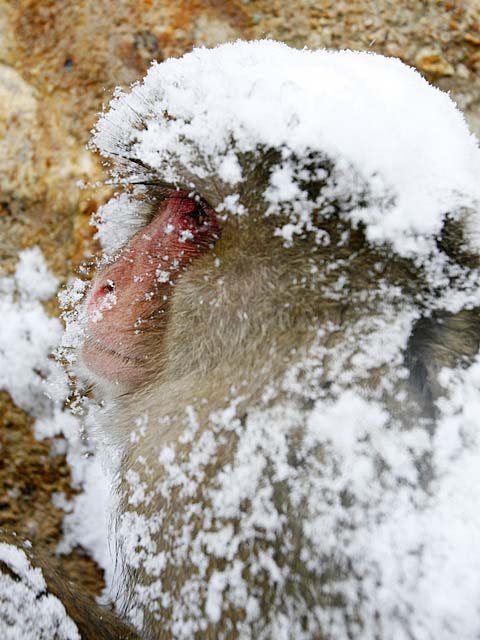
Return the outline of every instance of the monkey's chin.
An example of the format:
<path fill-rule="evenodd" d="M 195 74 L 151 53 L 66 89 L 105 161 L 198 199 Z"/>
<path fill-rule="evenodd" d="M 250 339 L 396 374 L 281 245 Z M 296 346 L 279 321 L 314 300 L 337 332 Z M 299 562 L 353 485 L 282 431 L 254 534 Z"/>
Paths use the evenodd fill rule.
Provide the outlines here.
<path fill-rule="evenodd" d="M 87 340 L 82 347 L 81 358 L 84 368 L 91 374 L 93 378 L 113 383 L 128 384 L 133 384 L 140 381 L 142 377 L 142 364 L 137 358 L 131 357 L 121 354 L 110 348 L 100 343 Z"/>

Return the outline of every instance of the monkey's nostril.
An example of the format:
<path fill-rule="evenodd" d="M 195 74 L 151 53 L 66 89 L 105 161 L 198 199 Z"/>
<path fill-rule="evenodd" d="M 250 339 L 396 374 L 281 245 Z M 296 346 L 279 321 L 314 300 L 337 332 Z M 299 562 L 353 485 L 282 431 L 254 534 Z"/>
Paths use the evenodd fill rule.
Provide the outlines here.
<path fill-rule="evenodd" d="M 108 279 L 102 288 L 102 292 L 106 294 L 115 291 L 115 284 L 113 280 L 109 279 Z"/>

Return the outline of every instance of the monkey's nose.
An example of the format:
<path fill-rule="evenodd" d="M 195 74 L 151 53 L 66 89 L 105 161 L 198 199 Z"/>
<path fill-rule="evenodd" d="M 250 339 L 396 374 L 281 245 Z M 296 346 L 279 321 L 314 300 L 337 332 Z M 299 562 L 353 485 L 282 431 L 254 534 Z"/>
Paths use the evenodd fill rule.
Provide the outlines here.
<path fill-rule="evenodd" d="M 116 304 L 116 287 L 115 282 L 111 279 L 106 279 L 93 286 L 87 305 L 89 315 L 93 315 L 97 312 L 101 312 L 111 308 Z"/>
<path fill-rule="evenodd" d="M 104 298 L 110 296 L 115 293 L 116 289 L 115 283 L 111 278 L 99 283 L 93 286 L 91 298 L 99 301 Z"/>
<path fill-rule="evenodd" d="M 106 294 L 109 293 L 114 292 L 116 288 L 115 286 L 115 282 L 111 279 L 107 279 L 106 283 L 104 284 L 102 288 L 102 292 Z"/>

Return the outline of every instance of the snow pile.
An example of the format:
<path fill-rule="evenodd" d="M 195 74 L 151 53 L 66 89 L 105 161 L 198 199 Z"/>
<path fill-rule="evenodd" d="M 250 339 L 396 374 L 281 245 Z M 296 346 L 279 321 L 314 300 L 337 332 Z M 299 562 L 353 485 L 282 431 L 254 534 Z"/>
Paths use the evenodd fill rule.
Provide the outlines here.
<path fill-rule="evenodd" d="M 58 280 L 49 272 L 42 253 L 37 246 L 21 252 L 14 276 L 0 278 L 0 389 L 8 391 L 15 403 L 35 418 L 34 431 L 37 439 L 56 438 L 53 451 L 65 454 L 72 476 L 72 486 L 81 492 L 69 502 L 59 495 L 53 498 L 68 512 L 64 522 L 64 536 L 58 551 L 67 552 L 79 545 L 86 549 L 105 571 L 107 585 L 111 584 L 113 567 L 108 545 L 108 502 L 110 481 L 98 456 L 92 456 L 97 444 L 83 432 L 87 417 L 82 420 L 63 407 L 70 392 L 68 379 L 62 367 L 52 356 L 62 341 L 63 329 L 60 320 L 48 316 L 41 303 L 54 295 L 58 287 Z"/>
<path fill-rule="evenodd" d="M 67 500 L 62 493 L 52 495 L 53 502 L 65 511 L 62 527 L 62 538 L 57 549 L 58 553 L 67 554 L 80 545 L 104 571 L 105 595 L 109 594 L 113 583 L 114 571 L 114 561 L 111 554 L 109 544 L 110 512 L 112 455 L 105 459 L 106 453 L 95 436 L 96 414 L 96 406 L 84 400 L 84 413 L 81 417 L 73 415 L 68 411 L 56 406 L 50 415 L 37 419 L 34 426 L 36 439 L 51 438 L 62 435 L 65 440 L 66 459 L 71 473 L 71 486 L 79 492 L 71 500 Z"/>
<path fill-rule="evenodd" d="M 54 638 L 61 640 L 80 640 L 80 635 L 74 622 L 68 617 L 64 607 L 60 600 L 47 592 L 47 587 L 40 569 L 32 567 L 24 551 L 15 546 L 0 542 L 0 565 L 5 565 L 10 572 L 0 571 L 0 632 L 3 640 L 19 640 L 23 638 L 31 640 L 50 640 Z"/>
<path fill-rule="evenodd" d="M 362 202 L 367 186 L 370 193 L 368 205 L 351 206 L 350 219 L 366 223 L 370 240 L 389 241 L 402 253 L 425 250 L 425 240 L 441 231 L 441 213 L 476 204 L 480 198 L 480 161 L 475 137 L 468 133 L 466 122 L 447 95 L 431 87 L 418 73 L 397 60 L 361 52 L 297 51 L 275 41 L 227 44 L 214 50 L 198 49 L 183 57 L 152 66 L 144 80 L 126 94 L 119 92 L 97 125 L 93 141 L 105 157 L 115 157 L 122 175 L 137 182 L 142 175 L 186 187 L 196 187 L 211 174 L 218 176 L 226 193 L 224 207 L 236 209 L 235 195 L 246 170 L 241 156 L 267 149 L 282 149 L 282 157 L 271 175 L 271 188 L 266 195 L 273 207 L 284 200 L 302 202 L 285 233 L 288 238 L 308 224 L 304 197 L 295 172 L 298 158 L 307 157 L 310 152 L 319 152 L 335 162 L 337 175 L 322 196 L 334 201 L 339 184 Z"/>
<path fill-rule="evenodd" d="M 13 278 L 0 278 L 0 315 L 2 319 L 0 338 L 0 388 L 7 390 L 16 404 L 37 417 L 47 410 L 49 403 L 45 395 L 44 380 L 59 373 L 59 365 L 48 357 L 59 343 L 62 335 L 62 325 L 58 319 L 48 317 L 40 303 L 55 294 L 59 283 L 49 272 L 38 246 L 20 253 L 17 267 Z M 66 395 L 65 387 L 60 393 Z"/>
<path fill-rule="evenodd" d="M 416 321 L 438 310 L 454 313 L 480 305 L 479 270 L 452 257 L 439 240 L 447 220 L 466 224 L 468 251 L 479 254 L 480 150 L 452 101 L 399 61 L 363 53 L 297 51 L 275 42 L 229 44 L 152 66 L 144 81 L 127 93 L 119 92 L 97 126 L 93 140 L 104 156 L 113 160 L 112 181 L 126 185 L 128 195 L 121 195 L 104 210 L 101 223 L 112 226 L 117 205 L 122 213 L 117 224 L 128 223 L 106 250 L 115 249 L 137 228 L 128 211 L 141 211 L 147 184 L 170 184 L 201 194 L 221 214 L 247 216 L 251 203 L 242 183 L 250 170 L 266 173 L 256 184 L 255 202 L 263 201 L 267 217 L 281 220 L 276 232 L 290 246 L 313 235 L 319 248 L 329 244 L 317 220 L 333 220 L 362 229 L 380 261 L 378 281 L 352 299 L 345 274 L 355 281 L 355 255 L 320 266 L 331 275 L 325 279 L 324 301 L 341 304 L 353 319 L 348 326 L 318 326 L 317 342 L 251 405 L 222 379 L 199 379 L 193 392 L 172 415 L 148 415 L 131 442 L 147 438 L 142 454 L 124 478 L 126 511 L 117 529 L 125 554 L 126 572 L 142 568 L 128 612 L 138 627 L 160 618 L 164 632 L 185 639 L 214 630 L 214 625 L 237 612 L 235 633 L 243 638 L 397 640 L 477 639 L 480 632 L 480 471 L 479 460 L 480 364 L 442 373 L 445 392 L 435 421 L 417 417 L 410 422 L 391 406 L 407 404 L 405 352 Z M 231 393 L 231 403 L 206 416 L 200 396 L 207 383 Z M 381 278 L 391 263 L 400 264 L 399 255 L 419 286 L 412 292 Z M 160 462 L 163 475 L 157 485 L 145 481 Z M 305 281 L 305 288 L 322 282 L 318 266 Z M 159 435 L 164 431 L 182 436 L 164 446 Z M 170 389 L 157 391 L 168 405 Z M 214 304 L 207 326 L 216 326 Z M 232 630 L 224 627 L 216 637 L 227 637 Z M 307 584 L 297 574 L 310 576 Z"/>

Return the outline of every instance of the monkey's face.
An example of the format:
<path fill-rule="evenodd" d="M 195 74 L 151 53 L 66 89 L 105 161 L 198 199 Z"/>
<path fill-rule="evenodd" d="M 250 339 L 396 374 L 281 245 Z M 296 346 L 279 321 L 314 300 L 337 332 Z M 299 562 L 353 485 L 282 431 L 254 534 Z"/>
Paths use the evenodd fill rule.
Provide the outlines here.
<path fill-rule="evenodd" d="M 132 383 L 140 381 L 149 367 L 149 354 L 144 347 L 144 336 L 154 331 L 161 335 L 168 321 L 168 307 L 175 287 L 185 271 L 196 258 L 211 250 L 220 233 L 220 228 L 215 212 L 199 198 L 173 189 L 163 195 L 152 220 L 136 233 L 111 262 L 102 269 L 94 280 L 87 302 L 86 339 L 82 350 L 83 362 L 95 376 L 111 382 Z"/>

